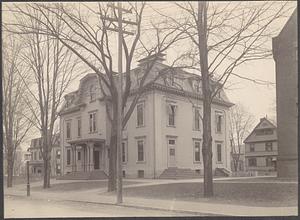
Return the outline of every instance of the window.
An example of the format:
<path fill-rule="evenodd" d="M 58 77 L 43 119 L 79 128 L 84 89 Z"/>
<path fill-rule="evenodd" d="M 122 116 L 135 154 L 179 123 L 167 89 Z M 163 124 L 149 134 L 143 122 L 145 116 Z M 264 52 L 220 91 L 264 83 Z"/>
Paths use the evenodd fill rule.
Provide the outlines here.
<path fill-rule="evenodd" d="M 77 120 L 78 124 L 76 125 L 78 125 L 77 129 L 79 130 L 77 130 L 78 136 L 79 137 L 81 137 L 81 118 L 78 118 L 78 122 Z"/>
<path fill-rule="evenodd" d="M 201 82 L 197 81 L 194 81 L 193 84 L 193 88 L 196 93 L 201 93 L 202 92 L 201 87 Z"/>
<path fill-rule="evenodd" d="M 175 117 L 176 105 L 170 104 L 168 104 L 168 126 L 175 126 Z"/>
<path fill-rule="evenodd" d="M 144 103 L 140 103 L 138 104 L 137 105 L 137 125 L 138 127 L 143 126 L 144 126 Z"/>
<path fill-rule="evenodd" d="M 107 149 L 107 157 L 110 158 L 110 149 Z"/>
<path fill-rule="evenodd" d="M 90 102 L 95 101 L 96 100 L 96 96 L 95 87 L 96 86 L 92 85 L 90 87 Z"/>
<path fill-rule="evenodd" d="M 137 141 L 138 149 L 138 161 L 144 161 L 145 157 L 144 159 L 144 142 L 143 140 L 139 140 Z"/>
<path fill-rule="evenodd" d="M 138 170 L 138 178 L 144 178 L 144 170 Z"/>
<path fill-rule="evenodd" d="M 255 131 L 255 134 L 259 136 L 262 135 L 272 135 L 273 134 L 273 130 L 269 128 L 265 128 L 267 129 L 260 129 Z"/>
<path fill-rule="evenodd" d="M 217 162 L 222 162 L 222 147 L 221 143 L 217 143 Z"/>
<path fill-rule="evenodd" d="M 174 76 L 171 74 L 167 74 L 169 75 L 165 78 L 165 82 L 167 86 L 173 86 L 174 84 Z"/>
<path fill-rule="evenodd" d="M 96 132 L 97 128 L 96 130 L 96 112 L 92 113 L 90 113 L 89 116 L 89 129 L 90 133 Z"/>
<path fill-rule="evenodd" d="M 124 164 L 127 160 L 126 155 L 126 142 L 122 142 L 122 161 Z"/>
<path fill-rule="evenodd" d="M 221 133 L 222 131 L 222 115 L 220 113 L 216 113 L 216 131 L 217 133 Z"/>
<path fill-rule="evenodd" d="M 257 162 L 256 158 L 250 158 L 249 157 L 248 162 L 249 167 L 256 167 L 257 166 Z"/>
<path fill-rule="evenodd" d="M 69 149 L 67 149 L 67 165 L 70 165 L 71 161 L 71 150 Z"/>
<path fill-rule="evenodd" d="M 266 157 L 266 166 L 272 166 L 272 157 Z"/>
<path fill-rule="evenodd" d="M 39 152 L 39 160 L 42 160 L 42 155 L 40 151 Z"/>
<path fill-rule="evenodd" d="M 34 160 L 37 160 L 37 153 L 38 152 L 34 151 Z"/>
<path fill-rule="evenodd" d="M 66 138 L 69 139 L 71 138 L 71 121 L 67 121 L 66 124 Z"/>
<path fill-rule="evenodd" d="M 80 160 L 81 160 L 81 152 L 79 150 L 77 153 L 77 159 Z"/>
<path fill-rule="evenodd" d="M 255 150 L 255 145 L 254 144 L 250 144 L 250 152 L 254 152 Z"/>
<path fill-rule="evenodd" d="M 200 130 L 200 119 L 201 121 L 200 114 L 200 108 L 194 108 L 194 129 L 196 130 Z"/>
<path fill-rule="evenodd" d="M 126 176 L 126 171 L 124 170 L 122 171 L 123 175 L 123 178 L 127 177 Z"/>
<path fill-rule="evenodd" d="M 61 150 L 57 150 L 56 153 L 56 158 L 59 159 L 60 159 L 61 152 L 59 151 Z"/>
<path fill-rule="evenodd" d="M 266 142 L 265 145 L 265 150 L 268 151 L 272 151 L 273 150 L 272 146 L 272 142 Z"/>
<path fill-rule="evenodd" d="M 200 162 L 200 154 L 201 156 L 200 149 L 200 141 L 194 141 L 194 162 Z"/>

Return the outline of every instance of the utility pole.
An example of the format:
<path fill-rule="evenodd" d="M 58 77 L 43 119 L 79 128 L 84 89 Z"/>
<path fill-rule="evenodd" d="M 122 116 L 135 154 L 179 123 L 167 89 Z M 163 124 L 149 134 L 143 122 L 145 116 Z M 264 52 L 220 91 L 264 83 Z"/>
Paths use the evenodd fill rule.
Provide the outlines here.
<path fill-rule="evenodd" d="M 118 29 L 111 28 L 107 27 L 106 29 L 112 31 L 118 32 L 118 65 L 119 85 L 118 98 L 117 125 L 117 164 L 116 168 L 117 174 L 117 204 L 119 204 L 123 202 L 122 188 L 122 176 L 123 178 L 122 166 L 122 124 L 123 120 L 122 101 L 123 75 L 122 64 L 123 34 L 134 35 L 134 33 L 123 30 L 123 23 L 129 24 L 132 25 L 137 25 L 137 23 L 136 22 L 128 21 L 122 19 L 122 15 L 123 11 L 131 14 L 131 10 L 123 9 L 122 7 L 122 3 L 118 1 L 117 7 L 112 4 L 107 5 L 113 9 L 117 9 L 118 13 L 118 15 L 117 19 L 115 18 L 103 17 L 101 18 L 108 20 L 112 22 L 118 22 Z"/>
<path fill-rule="evenodd" d="M 122 160 L 121 162 L 122 154 L 122 123 L 123 116 L 122 111 L 122 91 L 123 83 L 122 62 L 122 10 L 121 12 L 122 3 L 118 1 L 118 54 L 118 64 L 119 82 L 118 103 L 118 121 L 117 125 L 118 129 L 117 136 L 118 137 L 117 144 L 117 169 L 116 167 L 117 173 L 117 204 L 119 204 L 123 202 L 122 189 Z"/>

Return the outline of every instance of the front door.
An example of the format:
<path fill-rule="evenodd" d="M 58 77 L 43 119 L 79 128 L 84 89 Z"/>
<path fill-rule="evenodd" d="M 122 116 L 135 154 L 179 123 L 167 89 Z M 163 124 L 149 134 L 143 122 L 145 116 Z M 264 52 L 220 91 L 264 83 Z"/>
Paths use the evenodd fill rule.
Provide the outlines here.
<path fill-rule="evenodd" d="M 175 139 L 169 139 L 168 142 L 168 167 L 176 167 L 176 144 Z"/>
<path fill-rule="evenodd" d="M 94 169 L 99 169 L 100 167 L 100 160 L 99 151 L 94 151 Z"/>

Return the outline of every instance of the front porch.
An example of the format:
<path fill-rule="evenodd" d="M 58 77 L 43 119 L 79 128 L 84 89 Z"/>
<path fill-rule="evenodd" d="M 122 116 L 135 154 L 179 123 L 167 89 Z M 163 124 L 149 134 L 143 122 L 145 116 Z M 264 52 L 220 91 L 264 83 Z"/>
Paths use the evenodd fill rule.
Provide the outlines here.
<path fill-rule="evenodd" d="M 63 174 L 78 172 L 106 171 L 106 153 L 107 151 L 105 145 L 105 140 L 101 139 L 82 139 L 80 140 L 74 140 L 67 142 L 71 145 L 65 148 L 67 153 L 66 158 L 66 169 Z"/>

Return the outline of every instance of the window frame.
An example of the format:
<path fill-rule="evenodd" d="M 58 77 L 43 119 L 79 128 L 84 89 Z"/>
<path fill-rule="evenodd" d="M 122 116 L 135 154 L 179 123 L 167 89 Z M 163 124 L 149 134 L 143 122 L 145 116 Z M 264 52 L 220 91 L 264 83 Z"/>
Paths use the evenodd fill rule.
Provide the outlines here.
<path fill-rule="evenodd" d="M 141 102 L 139 102 L 136 106 L 136 127 L 144 127 L 145 125 L 145 102 L 143 101 Z M 140 105 L 141 107 L 142 111 L 141 109 L 142 119 L 141 117 L 142 122 L 143 123 L 139 124 L 139 109 Z"/>
<path fill-rule="evenodd" d="M 127 140 L 127 139 L 123 140 L 122 143 L 122 163 L 125 164 L 128 162 L 128 152 L 127 145 L 128 147 Z M 123 147 L 124 145 L 124 148 Z M 123 150 L 124 149 L 124 152 Z"/>
<path fill-rule="evenodd" d="M 167 103 L 167 126 L 170 127 L 176 127 L 176 117 L 177 105 L 174 103 Z M 170 124 L 170 116 L 173 116 L 173 124 Z M 171 115 L 170 113 L 170 110 L 173 111 Z M 173 106 L 174 108 L 174 109 L 172 108 Z"/>
<path fill-rule="evenodd" d="M 96 100 L 96 96 L 95 85 L 91 84 L 93 85 L 90 85 L 89 89 L 89 93 L 90 103 L 93 102 L 97 101 Z"/>
<path fill-rule="evenodd" d="M 137 163 L 144 163 L 146 162 L 145 153 L 145 140 L 143 139 L 137 139 L 136 142 L 137 146 L 136 144 L 137 148 Z M 143 158 L 142 159 L 144 160 L 140 160 L 139 155 L 140 155 L 139 152 L 140 154 L 139 150 L 140 144 L 139 146 L 140 141 L 142 143 L 142 147 L 143 151 L 142 150 L 143 154 Z"/>
<path fill-rule="evenodd" d="M 67 166 L 71 165 L 71 149 L 67 149 L 66 158 L 67 156 L 66 160 L 66 164 Z"/>
<path fill-rule="evenodd" d="M 82 122 L 81 117 L 78 117 L 77 120 L 77 136 L 80 137 L 81 137 L 82 129 Z"/>
<path fill-rule="evenodd" d="M 249 148 L 249 152 L 255 152 L 255 144 L 254 143 L 250 143 Z"/>
<path fill-rule="evenodd" d="M 219 112 L 220 111 L 215 111 L 215 119 L 216 117 L 215 126 L 216 126 L 215 130 L 217 134 L 222 134 L 223 132 L 223 119 L 222 121 L 223 117 L 223 113 Z M 220 122 L 219 124 L 219 120 L 220 118 Z"/>
<path fill-rule="evenodd" d="M 201 160 L 201 154 L 202 156 L 201 151 L 201 139 L 193 139 L 193 162 L 195 163 L 199 163 L 203 162 Z M 199 143 L 199 155 L 198 153 L 199 157 L 199 160 L 196 160 L 196 143 Z"/>
<path fill-rule="evenodd" d="M 248 166 L 251 167 L 257 167 L 257 158 L 255 157 L 251 157 L 253 158 L 248 158 Z M 252 164 L 252 163 L 249 162 L 253 160 L 254 161 L 256 162 Z M 253 166 L 253 164 L 254 164 L 254 165 Z"/>
<path fill-rule="evenodd" d="M 216 149 L 217 153 L 216 151 L 217 159 L 217 161 L 215 161 L 219 164 L 223 163 L 223 159 L 222 155 L 223 157 L 222 152 L 223 154 L 222 149 L 222 143 L 220 142 L 216 142 Z M 220 150 L 219 152 L 219 148 L 220 146 Z M 220 155 L 220 159 L 219 161 L 219 157 Z"/>
<path fill-rule="evenodd" d="M 96 133 L 97 131 L 97 121 L 96 123 L 97 114 L 96 116 L 97 112 L 95 111 L 93 112 L 89 112 L 89 131 L 90 135 L 92 133 Z"/>
<path fill-rule="evenodd" d="M 193 107 L 193 130 L 197 131 L 201 131 L 201 115 L 200 111 L 201 113 L 201 108 L 199 107 Z M 197 116 L 196 113 L 198 110 L 198 123 L 196 123 Z M 196 124 L 198 124 L 198 128 L 197 129 Z"/>
<path fill-rule="evenodd" d="M 72 138 L 72 133 L 71 129 L 72 125 L 72 120 L 66 120 L 66 139 L 68 140 Z M 69 128 L 68 126 L 69 124 Z"/>

